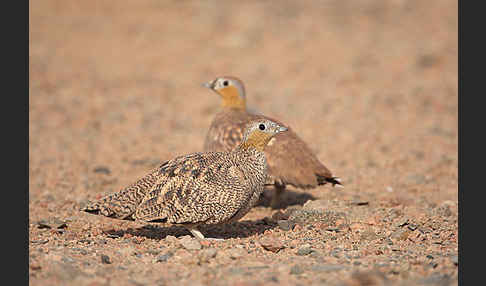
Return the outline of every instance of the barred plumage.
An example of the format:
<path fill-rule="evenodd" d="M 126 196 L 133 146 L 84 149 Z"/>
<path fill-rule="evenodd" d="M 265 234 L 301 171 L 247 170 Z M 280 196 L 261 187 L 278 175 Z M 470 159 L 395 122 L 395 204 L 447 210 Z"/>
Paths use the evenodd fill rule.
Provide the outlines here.
<path fill-rule="evenodd" d="M 197 229 L 197 225 L 204 224 L 220 224 L 238 220 L 245 215 L 257 201 L 263 189 L 267 174 L 267 165 L 263 149 L 274 135 L 287 129 L 274 122 L 260 119 L 247 124 L 242 142 L 238 147 L 231 151 L 195 153 L 177 157 L 162 164 L 134 184 L 114 194 L 109 195 L 85 207 L 83 211 L 120 219 L 133 219 L 143 221 L 160 221 L 177 224 L 184 224 L 196 237 L 205 238 Z"/>

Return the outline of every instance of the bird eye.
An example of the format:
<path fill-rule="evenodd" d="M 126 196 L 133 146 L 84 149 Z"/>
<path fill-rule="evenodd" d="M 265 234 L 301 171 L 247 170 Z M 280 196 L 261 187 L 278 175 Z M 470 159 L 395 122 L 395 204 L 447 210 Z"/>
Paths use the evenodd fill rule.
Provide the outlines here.
<path fill-rule="evenodd" d="M 265 125 L 264 124 L 260 124 L 259 127 L 260 130 L 265 130 Z"/>
<path fill-rule="evenodd" d="M 228 86 L 229 84 L 229 83 L 226 79 L 223 83 L 223 86 Z"/>

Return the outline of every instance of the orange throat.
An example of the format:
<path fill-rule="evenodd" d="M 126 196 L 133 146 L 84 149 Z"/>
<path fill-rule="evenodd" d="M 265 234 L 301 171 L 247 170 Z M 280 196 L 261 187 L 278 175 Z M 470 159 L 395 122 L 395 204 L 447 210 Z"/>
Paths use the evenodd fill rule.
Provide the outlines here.
<path fill-rule="evenodd" d="M 239 148 L 241 149 L 245 149 L 254 148 L 259 151 L 263 152 L 263 151 L 265 147 L 268 143 L 271 140 L 272 136 L 266 133 L 262 132 L 258 130 L 254 130 L 251 134 L 250 133 L 247 139 L 241 143 Z"/>
<path fill-rule="evenodd" d="M 221 106 L 224 108 L 229 108 L 241 110 L 246 110 L 246 103 L 245 99 L 241 96 L 240 97 L 239 92 L 237 88 L 233 86 L 229 86 L 225 88 L 218 91 L 222 98 L 222 101 Z"/>

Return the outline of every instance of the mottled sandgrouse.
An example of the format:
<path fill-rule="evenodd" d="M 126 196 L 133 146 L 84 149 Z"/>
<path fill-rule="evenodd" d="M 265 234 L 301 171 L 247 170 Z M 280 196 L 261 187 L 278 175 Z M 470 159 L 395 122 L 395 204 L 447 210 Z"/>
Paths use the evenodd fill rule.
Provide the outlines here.
<path fill-rule="evenodd" d="M 267 175 L 267 164 L 263 149 L 275 134 L 288 129 L 270 120 L 258 119 L 247 123 L 241 144 L 231 151 L 209 152 L 203 153 L 199 152 L 177 157 L 162 164 L 147 175 L 121 191 L 109 195 L 83 208 L 84 211 L 119 219 L 131 219 L 149 222 L 156 221 L 184 225 L 196 238 L 205 239 L 196 226 L 203 224 L 221 224 L 235 221 L 243 217 L 257 201 L 264 188 L 265 179 Z"/>
<path fill-rule="evenodd" d="M 247 111 L 245 89 L 243 83 L 237 78 L 229 76 L 225 77 L 219 77 L 203 85 L 221 95 L 222 101 L 222 110 L 215 116 L 207 133 L 204 144 L 204 151 L 208 152 L 215 151 L 229 151 L 236 147 L 243 138 L 244 128 L 247 122 L 257 119 L 265 119 L 273 121 L 288 128 L 288 132 L 283 133 L 274 137 L 265 148 L 265 152 L 269 169 L 267 185 L 274 185 L 275 192 L 271 202 L 271 208 L 277 208 L 280 203 L 280 197 L 286 185 L 291 185 L 297 188 L 308 189 L 328 183 L 341 185 L 340 180 L 332 175 L 329 169 L 320 162 L 307 145 L 290 127 L 274 119 Z"/>

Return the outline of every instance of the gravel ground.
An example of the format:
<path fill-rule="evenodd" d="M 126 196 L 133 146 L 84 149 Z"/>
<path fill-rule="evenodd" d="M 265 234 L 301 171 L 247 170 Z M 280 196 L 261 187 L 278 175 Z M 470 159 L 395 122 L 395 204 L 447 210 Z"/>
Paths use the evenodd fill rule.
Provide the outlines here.
<path fill-rule="evenodd" d="M 458 285 L 458 144 L 457 1 L 228 1 L 47 1 L 31 1 L 29 15 L 29 280 L 31 285 Z M 130 184 L 159 163 L 179 155 L 201 150 L 205 133 L 218 109 L 219 97 L 199 85 L 219 75 L 236 75 L 245 81 L 250 107 L 290 124 L 309 145 L 323 163 L 342 179 L 344 189 L 323 186 L 307 192 L 289 187 L 280 209 L 274 210 L 268 206 L 273 189 L 267 189 L 258 205 L 239 221 L 230 225 L 202 228 L 204 234 L 224 241 L 197 241 L 183 227 L 114 220 L 77 211 L 83 204 Z"/>

